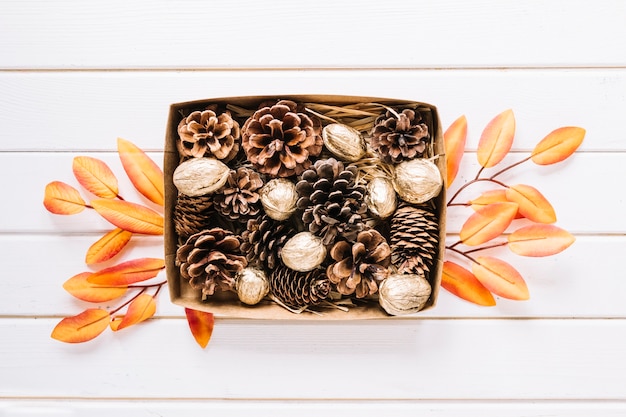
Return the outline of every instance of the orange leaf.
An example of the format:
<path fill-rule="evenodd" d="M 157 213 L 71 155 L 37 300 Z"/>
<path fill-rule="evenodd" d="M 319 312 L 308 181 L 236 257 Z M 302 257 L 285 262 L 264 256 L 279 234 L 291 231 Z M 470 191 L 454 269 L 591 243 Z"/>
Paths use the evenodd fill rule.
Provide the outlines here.
<path fill-rule="evenodd" d="M 162 171 L 158 165 L 139 148 L 129 141 L 118 137 L 118 151 L 123 167 L 132 183 L 139 192 L 154 203 L 163 206 L 164 204 L 164 176 Z"/>
<path fill-rule="evenodd" d="M 582 143 L 586 132 L 585 129 L 578 127 L 563 127 L 553 131 L 538 143 L 531 154 L 532 161 L 539 165 L 550 165 L 561 161 L 571 156 Z"/>
<path fill-rule="evenodd" d="M 88 272 L 83 272 L 72 277 L 63 284 L 64 289 L 73 296 L 81 300 L 94 303 L 99 303 L 109 301 L 123 296 L 127 290 L 127 286 L 109 287 L 104 287 L 95 285 L 89 282 L 88 279 L 94 273 Z"/>
<path fill-rule="evenodd" d="M 469 246 L 474 246 L 479 245 L 501 235 L 512 222 L 518 210 L 518 204 L 510 202 L 501 202 L 491 204 L 479 209 L 472 215 L 467 220 L 462 227 L 460 233 L 460 238 L 463 243 Z"/>
<path fill-rule="evenodd" d="M 197 343 L 203 348 L 207 346 L 211 337 L 214 325 L 214 317 L 212 313 L 185 308 L 185 313 L 191 331 Z"/>
<path fill-rule="evenodd" d="M 119 328 L 120 324 L 121 324 L 124 317 L 125 316 L 115 316 L 117 317 L 113 317 L 109 323 L 109 327 L 110 327 L 112 331 L 117 331 Z"/>
<path fill-rule="evenodd" d="M 124 262 L 114 266 L 103 269 L 94 273 L 87 279 L 89 283 L 105 286 L 124 286 L 147 280 L 153 278 L 165 267 L 165 263 L 163 259 L 153 258 L 140 258 L 133 260 Z"/>
<path fill-rule="evenodd" d="M 491 292 L 504 298 L 516 300 L 527 300 L 529 297 L 529 292 L 526 284 L 522 276 L 509 264 L 499 259 L 492 257 L 479 257 L 472 265 L 472 271 L 477 279 Z"/>
<path fill-rule="evenodd" d="M 92 245 L 87 252 L 85 260 L 86 264 L 91 265 L 106 261 L 112 258 L 122 250 L 130 240 L 133 233 L 119 228 L 116 228 L 106 234 Z"/>
<path fill-rule="evenodd" d="M 444 261 L 441 286 L 453 294 L 472 303 L 484 306 L 493 306 L 496 304 L 492 294 L 485 288 L 471 272 L 459 265 L 449 261 Z"/>
<path fill-rule="evenodd" d="M 548 201 L 538 190 L 533 187 L 528 185 L 519 184 L 509 187 L 506 191 L 506 196 L 508 200 L 519 204 L 519 213 L 526 218 L 534 222 L 547 224 L 556 222 L 556 214 L 554 209 Z"/>
<path fill-rule="evenodd" d="M 510 202 L 506 197 L 506 193 L 505 189 L 493 189 L 485 192 L 477 198 L 469 201 L 470 207 L 475 211 L 476 211 L 490 204 L 501 202 Z M 524 218 L 518 212 L 515 217 L 515 219 Z"/>
<path fill-rule="evenodd" d="M 137 204 L 129 202 L 109 199 L 96 199 L 91 202 L 91 206 L 104 218 L 114 225 L 122 229 L 135 233 L 155 235 L 163 235 L 163 217 L 155 211 L 147 207 Z"/>
<path fill-rule="evenodd" d="M 508 246 L 512 252 L 522 256 L 537 257 L 550 256 L 561 252 L 574 243 L 575 237 L 565 230 L 553 225 L 540 224 L 522 227 L 511 234 L 508 238 Z"/>
<path fill-rule="evenodd" d="M 503 112 L 490 121 L 482 133 L 479 143 L 477 153 L 478 161 L 482 167 L 488 168 L 497 165 L 509 151 L 513 142 L 515 131 L 515 120 L 513 111 L 509 109 Z"/>
<path fill-rule="evenodd" d="M 115 330 L 122 330 L 122 329 L 149 319 L 153 316 L 156 310 L 156 303 L 153 295 L 145 294 L 139 294 L 129 305 L 126 313 L 120 323 L 117 325 Z"/>
<path fill-rule="evenodd" d="M 108 326 L 110 318 L 109 312 L 102 309 L 92 308 L 84 311 L 78 315 L 62 319 L 55 327 L 52 332 L 51 337 L 57 340 L 68 343 L 79 343 L 88 341 L 93 339 L 102 333 Z"/>
<path fill-rule="evenodd" d="M 444 134 L 444 140 L 447 168 L 447 179 L 446 186 L 449 187 L 453 182 L 456 177 L 464 152 L 467 134 L 467 118 L 463 115 L 454 121 L 449 127 Z"/>
<path fill-rule="evenodd" d="M 105 162 L 95 158 L 84 156 L 79 156 L 74 158 L 72 167 L 75 176 L 79 183 L 87 190 L 98 197 L 105 198 L 114 198 L 118 196 L 118 183 L 117 179 Z"/>
<path fill-rule="evenodd" d="M 84 210 L 86 205 L 78 190 L 68 184 L 58 181 L 54 181 L 46 185 L 44 199 L 43 203 L 46 209 L 52 213 L 56 214 L 65 215 L 77 214 Z"/>

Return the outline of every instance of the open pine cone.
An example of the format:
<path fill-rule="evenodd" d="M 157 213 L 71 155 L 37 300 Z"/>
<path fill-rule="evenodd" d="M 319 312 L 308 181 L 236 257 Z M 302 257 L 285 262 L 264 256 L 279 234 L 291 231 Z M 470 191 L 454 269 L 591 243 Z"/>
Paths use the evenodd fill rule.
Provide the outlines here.
<path fill-rule="evenodd" d="M 248 159 L 256 168 L 260 172 L 275 177 L 287 177 L 299 174 L 311 165 L 311 157 L 319 155 L 322 149 L 321 124 L 318 118 L 297 111 L 297 106 L 295 102 L 287 100 L 282 100 L 271 106 L 265 106 L 256 111 L 245 123 L 242 129 L 242 145 Z"/>
<path fill-rule="evenodd" d="M 416 110 L 406 109 L 399 114 L 388 111 L 376 119 L 374 126 L 372 130 L 370 143 L 373 150 L 377 152 L 383 162 L 388 163 L 397 163 L 423 156 L 426 149 L 426 142 L 429 138 L 429 134 L 427 125 L 421 122 L 421 116 Z"/>
<path fill-rule="evenodd" d="M 246 258 L 239 253 L 240 241 L 232 232 L 219 228 L 212 228 L 192 235 L 185 244 L 179 247 L 176 254 L 176 261 L 180 268 L 181 276 L 189 281 L 192 288 L 201 289 L 203 294 L 213 295 L 217 287 L 225 291 L 234 289 L 236 275 L 247 266 Z"/>
<path fill-rule="evenodd" d="M 198 196 L 188 196 L 184 194 L 178 194 L 176 203 L 173 214 L 173 218 L 176 232 L 181 242 L 185 242 L 190 236 L 207 228 L 212 214 L 214 214 L 212 197 L 208 195 Z"/>
<path fill-rule="evenodd" d="M 278 266 L 280 261 L 280 253 L 285 242 L 297 232 L 289 223 L 274 220 L 265 214 L 257 218 L 248 220 L 247 226 L 247 230 L 242 232 L 242 238 L 241 251 L 246 257 L 248 263 L 260 262 L 271 270 Z"/>
<path fill-rule="evenodd" d="M 221 189 L 216 192 L 213 198 L 216 210 L 223 215 L 233 220 L 242 220 L 245 222 L 249 218 L 258 215 L 261 208 L 259 189 L 263 186 L 263 182 L 258 172 L 245 167 L 240 167 L 236 170 L 231 170 L 226 183 Z"/>
<path fill-rule="evenodd" d="M 296 309 L 302 309 L 311 306 L 320 305 L 330 294 L 331 286 L 330 282 L 324 273 L 324 269 L 316 269 L 306 272 L 298 272 L 284 266 L 280 266 L 272 271 L 270 278 L 270 290 L 273 296 L 288 307 Z"/>
<path fill-rule="evenodd" d="M 402 204 L 392 216 L 390 237 L 392 253 L 391 258 L 392 263 L 399 273 L 423 275 L 428 279 L 428 274 L 436 259 L 439 241 L 439 225 L 435 214 L 423 206 L 419 207 L 408 204 Z"/>
<path fill-rule="evenodd" d="M 295 185 L 299 196 L 297 208 L 303 210 L 302 220 L 310 232 L 322 238 L 324 244 L 329 247 L 340 235 L 345 240 L 354 241 L 358 233 L 364 228 L 363 217 L 367 210 L 367 206 L 364 200 L 365 192 L 365 186 L 355 184 L 357 168 L 351 165 L 345 168 L 343 163 L 332 158 L 324 160 L 319 160 L 310 168 L 302 173 L 301 180 Z"/>
<path fill-rule="evenodd" d="M 375 230 L 371 229 L 359 233 L 355 243 L 349 243 L 345 241 L 336 242 L 330 252 L 330 256 L 335 262 L 327 267 L 327 274 L 331 282 L 337 284 L 337 289 L 341 294 L 348 295 L 355 293 L 357 298 L 362 298 L 376 293 L 378 289 L 378 284 L 388 276 L 389 272 L 387 268 L 390 262 L 391 249 L 383 236 Z"/>
<path fill-rule="evenodd" d="M 240 127 L 238 123 L 233 119 L 228 111 L 217 115 L 213 109 L 209 109 L 202 111 L 194 111 L 186 117 L 181 120 L 178 126 L 179 141 L 177 142 L 179 153 L 182 157 L 197 157 L 212 156 L 226 163 L 235 157 L 239 150 Z"/>

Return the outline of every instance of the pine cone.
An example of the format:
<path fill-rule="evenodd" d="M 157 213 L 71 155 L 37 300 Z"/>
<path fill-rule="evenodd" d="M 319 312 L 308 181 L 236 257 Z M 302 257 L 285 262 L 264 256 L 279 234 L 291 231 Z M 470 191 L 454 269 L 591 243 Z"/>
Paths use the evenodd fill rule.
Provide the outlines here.
<path fill-rule="evenodd" d="M 330 246 L 339 236 L 348 241 L 354 241 L 358 233 L 364 228 L 363 217 L 367 210 L 367 206 L 364 200 L 365 187 L 355 183 L 357 168 L 351 165 L 345 168 L 343 163 L 332 158 L 325 160 L 319 160 L 309 169 L 304 172 L 296 187 L 299 197 L 297 204 L 298 209 L 304 210 L 302 219 L 310 232 L 322 238 L 325 245 Z"/>
<path fill-rule="evenodd" d="M 216 210 L 223 215 L 233 220 L 238 220 L 247 221 L 248 218 L 258 215 L 261 208 L 258 191 L 263 186 L 263 182 L 258 172 L 248 168 L 240 167 L 236 170 L 231 170 L 226 183 L 221 189 L 217 191 L 213 197 Z"/>
<path fill-rule="evenodd" d="M 202 290 L 203 294 L 213 295 L 217 286 L 224 291 L 234 289 L 236 275 L 247 266 L 246 258 L 239 253 L 240 243 L 238 238 L 229 231 L 219 228 L 213 228 L 198 233 L 191 236 L 186 243 L 178 248 L 176 256 L 177 263 L 180 267 L 181 276 L 189 281 L 192 288 Z"/>
<path fill-rule="evenodd" d="M 173 214 L 175 229 L 180 241 L 184 242 L 192 235 L 201 231 L 208 227 L 210 215 L 214 213 L 212 208 L 213 204 L 212 197 L 205 195 L 192 197 L 179 193 Z"/>
<path fill-rule="evenodd" d="M 435 214 L 425 208 L 404 204 L 397 209 L 391 220 L 391 228 L 390 237 L 392 254 L 391 261 L 394 267 L 401 273 L 417 274 L 427 277 L 436 258 L 439 244 L 439 225 Z"/>
<path fill-rule="evenodd" d="M 260 262 L 271 270 L 278 266 L 280 261 L 280 253 L 285 242 L 297 232 L 288 223 L 276 221 L 266 215 L 262 215 L 257 218 L 248 220 L 247 226 L 247 230 L 243 231 L 242 236 L 241 252 L 246 256 L 248 263 Z"/>
<path fill-rule="evenodd" d="M 326 276 L 323 269 L 316 269 L 306 272 L 298 272 L 283 266 L 278 266 L 272 273 L 270 277 L 270 283 L 271 293 L 280 301 L 290 308 L 300 309 L 321 304 L 329 295 L 331 288 L 330 282 Z"/>
<path fill-rule="evenodd" d="M 310 157 L 319 155 L 322 149 L 323 143 L 321 135 L 321 122 L 317 118 L 297 111 L 297 105 L 293 101 L 283 100 L 271 106 L 265 106 L 256 111 L 245 123 L 242 130 L 242 144 L 248 160 L 256 167 L 259 172 L 275 177 L 286 177 L 294 175 L 298 175 L 311 165 Z"/>
<path fill-rule="evenodd" d="M 341 294 L 348 295 L 355 293 L 357 298 L 362 298 L 376 293 L 380 282 L 388 276 L 389 272 L 387 268 L 390 262 L 391 249 L 383 236 L 374 229 L 360 232 L 354 244 L 343 241 L 336 242 L 330 252 L 330 256 L 335 262 L 327 267 L 327 274 L 331 282 L 337 285 L 337 289 Z"/>
<path fill-rule="evenodd" d="M 177 144 L 181 157 L 195 157 L 212 156 L 226 163 L 236 156 L 239 150 L 240 127 L 238 123 L 233 119 L 228 111 L 218 115 L 214 109 L 209 109 L 202 111 L 194 111 L 186 117 L 181 120 L 178 126 L 178 133 L 180 138 Z"/>
<path fill-rule="evenodd" d="M 370 142 L 372 149 L 377 152 L 383 162 L 388 163 L 397 163 L 419 157 L 423 156 L 426 149 L 426 142 L 429 138 L 429 134 L 427 124 L 421 123 L 421 116 L 416 110 L 406 109 L 399 114 L 388 111 L 376 119 L 371 135 L 372 135 Z"/>

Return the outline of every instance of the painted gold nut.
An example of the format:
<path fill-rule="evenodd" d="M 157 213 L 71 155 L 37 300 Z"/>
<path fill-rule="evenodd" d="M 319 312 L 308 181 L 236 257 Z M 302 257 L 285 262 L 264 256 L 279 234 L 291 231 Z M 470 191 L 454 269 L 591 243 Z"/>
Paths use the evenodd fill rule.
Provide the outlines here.
<path fill-rule="evenodd" d="M 414 313 L 423 309 L 431 294 L 432 289 L 430 283 L 422 275 L 410 274 L 392 274 L 381 283 L 379 289 L 379 303 L 384 310 L 389 314 L 394 316 Z"/>
<path fill-rule="evenodd" d="M 378 218 L 385 219 L 391 216 L 396 211 L 397 203 L 396 192 L 391 181 L 389 179 L 381 177 L 375 177 L 366 186 L 367 193 L 365 197 L 365 201 L 371 213 Z"/>
<path fill-rule="evenodd" d="M 393 184 L 395 190 L 400 198 L 407 202 L 417 204 L 423 203 L 437 196 L 441 192 L 443 185 L 443 179 L 438 167 L 431 160 L 419 158 L 403 162 L 395 166 Z"/>
<path fill-rule="evenodd" d="M 230 170 L 227 165 L 214 158 L 203 157 L 201 158 L 192 158 L 180 164 L 175 170 L 173 174 L 173 182 L 180 193 L 191 197 L 210 194 L 221 188 L 226 182 L 229 176 Z"/>
<path fill-rule="evenodd" d="M 338 123 L 333 123 L 324 127 L 322 133 L 323 142 L 327 149 L 335 156 L 343 161 L 354 162 L 362 158 L 366 152 L 365 141 L 359 131 L 349 126 Z"/>
<path fill-rule="evenodd" d="M 270 287 L 268 278 L 263 270 L 249 267 L 244 269 L 237 277 L 235 285 L 239 300 L 244 303 L 250 305 L 254 305 L 260 302 L 269 292 Z"/>
<path fill-rule="evenodd" d="M 292 181 L 282 178 L 277 178 L 271 180 L 264 185 L 259 192 L 261 202 L 265 212 L 268 216 L 275 220 L 282 221 L 287 219 L 295 212 L 298 196 L 295 185 Z"/>
<path fill-rule="evenodd" d="M 280 255 L 283 262 L 290 269 L 301 272 L 309 271 L 319 266 L 326 259 L 327 251 L 321 239 L 309 232 L 300 232 L 289 239 L 284 245 Z"/>

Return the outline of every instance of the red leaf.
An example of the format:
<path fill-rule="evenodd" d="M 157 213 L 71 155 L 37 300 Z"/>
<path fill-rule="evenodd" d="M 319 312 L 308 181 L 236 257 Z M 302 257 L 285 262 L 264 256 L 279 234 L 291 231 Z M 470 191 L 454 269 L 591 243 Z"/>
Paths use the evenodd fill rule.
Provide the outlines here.
<path fill-rule="evenodd" d="M 519 212 L 522 216 L 534 222 L 548 224 L 556 222 L 557 218 L 554 209 L 548 201 L 538 190 L 533 187 L 528 185 L 519 184 L 509 187 L 506 191 L 506 196 L 508 200 L 517 203 Z"/>
<path fill-rule="evenodd" d="M 116 228 L 106 234 L 92 245 L 87 252 L 85 260 L 86 264 L 91 265 L 106 261 L 112 258 L 120 252 L 125 247 L 132 237 L 132 232 L 127 231 L 119 228 Z"/>
<path fill-rule="evenodd" d="M 51 337 L 57 340 L 68 343 L 82 343 L 93 339 L 102 333 L 108 327 L 110 319 L 110 315 L 108 311 L 102 309 L 92 308 L 84 311 L 78 315 L 62 319 L 55 327 L 52 332 Z"/>
<path fill-rule="evenodd" d="M 472 271 L 477 279 L 491 292 L 504 298 L 516 300 L 527 300 L 529 297 L 529 292 L 526 284 L 522 276 L 509 264 L 499 259 L 492 257 L 479 257 L 472 265 Z"/>
<path fill-rule="evenodd" d="M 203 348 L 207 346 L 210 340 L 214 326 L 214 317 L 212 313 L 195 310 L 189 308 L 185 308 L 185 312 L 189 327 L 197 343 Z"/>
<path fill-rule="evenodd" d="M 447 171 L 447 176 L 446 187 L 449 187 L 453 182 L 456 177 L 464 152 L 467 134 L 467 118 L 463 115 L 454 121 L 446 131 L 444 134 L 444 142 L 446 155 Z"/>
<path fill-rule="evenodd" d="M 519 255 L 533 257 L 539 257 L 550 256 L 561 252 L 574 243 L 575 237 L 565 230 L 553 225 L 541 224 L 522 227 L 511 234 L 508 238 L 508 246 L 510 250 Z"/>
<path fill-rule="evenodd" d="M 537 165 L 547 165 L 557 163 L 571 156 L 578 148 L 582 143 L 586 132 L 585 129 L 578 127 L 563 127 L 553 131 L 538 143 L 531 154 L 531 158 Z"/>
<path fill-rule="evenodd" d="M 153 278 L 165 267 L 165 263 L 163 259 L 151 258 L 141 258 L 121 263 L 111 267 L 106 268 L 92 274 L 87 280 L 93 284 L 105 286 L 124 286 L 147 280 Z"/>
<path fill-rule="evenodd" d="M 160 214 L 149 208 L 141 205 L 129 202 L 109 199 L 98 199 L 91 202 L 92 207 L 103 217 L 112 224 L 120 228 L 134 233 L 154 235 L 163 235 L 163 218 Z"/>
<path fill-rule="evenodd" d="M 46 185 L 43 204 L 48 211 L 55 214 L 66 215 L 76 214 L 82 212 L 85 208 L 86 204 L 77 189 L 65 183 L 58 181 L 54 181 Z"/>
<path fill-rule="evenodd" d="M 90 272 L 83 272 L 72 277 L 63 284 L 64 289 L 73 296 L 81 300 L 94 303 L 99 303 L 109 301 L 123 296 L 127 290 L 127 286 L 106 287 L 95 285 L 89 282 L 88 278 L 94 274 Z"/>
<path fill-rule="evenodd" d="M 140 294 L 130 303 L 126 313 L 120 323 L 115 326 L 115 331 L 122 329 L 141 322 L 153 317 L 156 311 L 156 302 L 153 295 L 146 294 Z"/>
<path fill-rule="evenodd" d="M 129 178 L 137 190 L 148 199 L 156 204 L 164 206 L 164 176 L 162 171 L 156 163 L 149 157 L 145 153 L 145 152 L 129 141 L 118 137 L 118 152 L 123 166 Z"/>
<path fill-rule="evenodd" d="M 477 155 L 478 161 L 482 167 L 488 168 L 497 165 L 506 155 L 509 151 L 513 142 L 515 131 L 515 120 L 513 111 L 509 109 L 503 112 L 490 121 L 484 130 L 482 134 L 479 142 Z"/>
<path fill-rule="evenodd" d="M 441 285 L 444 289 L 461 298 L 476 304 L 484 306 L 493 306 L 496 304 L 493 296 L 470 271 L 455 263 L 446 260 L 443 265 L 443 269 Z"/>
<path fill-rule="evenodd" d="M 85 156 L 79 156 L 74 158 L 72 167 L 75 176 L 79 183 L 87 190 L 98 197 L 105 198 L 114 198 L 118 196 L 118 182 L 116 177 L 106 163 L 98 159 Z"/>
<path fill-rule="evenodd" d="M 518 207 L 517 203 L 505 202 L 500 203 L 494 203 L 486 206 L 476 211 L 463 225 L 460 232 L 460 239 L 465 245 L 472 246 L 477 246 L 501 235 L 512 222 L 517 213 Z"/>

